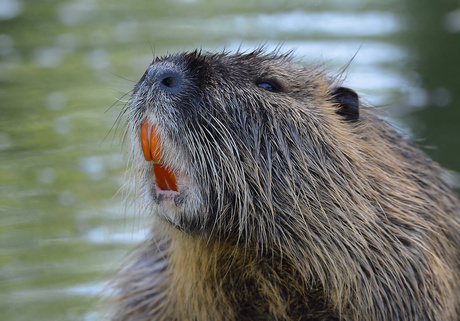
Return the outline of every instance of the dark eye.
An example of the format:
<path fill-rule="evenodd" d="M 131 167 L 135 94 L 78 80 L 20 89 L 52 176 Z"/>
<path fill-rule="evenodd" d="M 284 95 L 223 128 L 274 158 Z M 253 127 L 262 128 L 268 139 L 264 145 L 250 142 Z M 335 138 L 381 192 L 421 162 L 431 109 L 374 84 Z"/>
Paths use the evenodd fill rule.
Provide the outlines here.
<path fill-rule="evenodd" d="M 265 90 L 272 92 L 281 92 L 281 86 L 276 82 L 272 80 L 261 80 L 256 82 L 257 86 Z"/>

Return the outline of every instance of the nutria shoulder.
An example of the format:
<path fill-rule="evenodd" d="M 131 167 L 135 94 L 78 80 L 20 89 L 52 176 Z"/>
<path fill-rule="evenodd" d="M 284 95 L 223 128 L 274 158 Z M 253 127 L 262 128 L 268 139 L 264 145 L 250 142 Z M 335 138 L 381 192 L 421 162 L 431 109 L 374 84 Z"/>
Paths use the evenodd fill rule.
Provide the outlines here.
<path fill-rule="evenodd" d="M 378 117 L 374 109 L 364 105 L 355 92 L 318 67 L 298 65 L 289 55 L 272 54 L 257 50 L 250 53 L 181 53 L 155 59 L 136 86 L 126 108 L 131 146 L 129 153 L 138 207 L 156 219 L 151 236 L 131 255 L 129 262 L 116 277 L 115 283 L 119 295 L 112 320 L 443 320 L 458 320 L 460 295 L 460 206 L 458 200 L 443 178 L 442 169 Z"/>

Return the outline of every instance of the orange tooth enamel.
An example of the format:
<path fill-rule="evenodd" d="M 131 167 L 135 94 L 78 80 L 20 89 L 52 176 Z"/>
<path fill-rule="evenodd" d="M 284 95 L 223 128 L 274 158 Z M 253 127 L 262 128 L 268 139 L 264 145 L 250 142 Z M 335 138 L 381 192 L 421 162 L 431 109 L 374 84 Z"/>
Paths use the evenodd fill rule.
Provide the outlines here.
<path fill-rule="evenodd" d="M 167 166 L 154 163 L 153 165 L 155 176 L 157 183 L 158 187 L 162 190 L 167 190 L 178 191 L 177 186 L 176 179 L 174 174 L 172 170 L 168 167 Z"/>
<path fill-rule="evenodd" d="M 147 121 L 144 121 L 141 126 L 140 136 L 141 140 L 141 144 L 144 156 L 147 161 L 152 161 L 152 158 L 149 145 L 148 126 L 148 125 Z"/>
<path fill-rule="evenodd" d="M 177 187 L 176 178 L 174 172 L 168 167 L 164 166 L 165 171 L 165 175 L 164 176 L 167 184 L 169 188 L 169 190 L 178 191 Z"/>
<path fill-rule="evenodd" d="M 142 150 L 145 158 L 148 161 L 154 161 L 153 166 L 156 182 L 158 186 L 161 190 L 167 190 L 178 191 L 176 178 L 174 173 L 171 168 L 161 163 L 160 160 L 162 155 L 160 145 L 160 138 L 156 130 L 156 126 L 152 124 L 150 135 L 150 139 L 148 134 L 149 128 L 148 122 L 144 121 L 141 126 L 140 134 Z"/>
<path fill-rule="evenodd" d="M 155 176 L 158 187 L 162 190 L 168 190 L 168 188 L 165 177 L 165 173 L 161 165 L 159 164 L 154 163 L 153 166 Z"/>
<path fill-rule="evenodd" d="M 162 155 L 161 156 L 160 142 L 160 138 L 157 132 L 156 131 L 156 127 L 154 124 L 151 129 L 150 142 L 150 147 L 151 159 L 155 162 L 159 162 L 160 159 Z"/>

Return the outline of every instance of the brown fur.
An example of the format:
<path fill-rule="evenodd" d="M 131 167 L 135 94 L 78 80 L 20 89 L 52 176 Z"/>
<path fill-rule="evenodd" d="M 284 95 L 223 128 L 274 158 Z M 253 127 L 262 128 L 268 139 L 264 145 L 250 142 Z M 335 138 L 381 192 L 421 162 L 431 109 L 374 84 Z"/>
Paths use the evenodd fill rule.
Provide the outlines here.
<path fill-rule="evenodd" d="M 183 80 L 180 93 L 166 93 L 146 74 L 136 87 L 127 108 L 132 146 L 131 152 L 134 188 L 142 210 L 152 213 L 155 221 L 151 236 L 129 257 L 127 266 L 118 273 L 115 283 L 119 295 L 112 320 L 214 320 L 348 320 L 458 320 L 460 299 L 460 243 L 459 202 L 442 177 L 442 170 L 426 156 L 375 115 L 375 110 L 360 104 L 358 120 L 348 121 L 338 111 L 340 106 L 332 92 L 342 83 L 313 66 L 299 66 L 289 56 L 256 52 L 246 54 L 221 54 L 185 53 L 154 60 L 150 69 L 175 70 Z M 171 213 L 154 194 L 151 167 L 141 155 L 138 131 L 141 122 L 146 118 L 160 126 L 165 162 L 178 172 L 180 195 Z M 256 85 L 268 82 L 276 87 L 273 93 Z"/>

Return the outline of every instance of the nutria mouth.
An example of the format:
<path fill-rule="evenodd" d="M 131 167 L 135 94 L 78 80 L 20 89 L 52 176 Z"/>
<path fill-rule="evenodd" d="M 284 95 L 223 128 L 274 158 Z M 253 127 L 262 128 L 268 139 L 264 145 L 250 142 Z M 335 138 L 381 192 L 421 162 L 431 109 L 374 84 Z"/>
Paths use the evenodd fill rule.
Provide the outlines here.
<path fill-rule="evenodd" d="M 173 197 L 178 194 L 178 190 L 176 177 L 172 168 L 163 163 L 160 137 L 155 124 L 151 125 L 146 120 L 141 124 L 140 133 L 141 144 L 144 157 L 149 162 L 153 162 L 153 167 L 155 179 L 157 187 L 157 194 L 166 194 L 164 195 Z"/>

